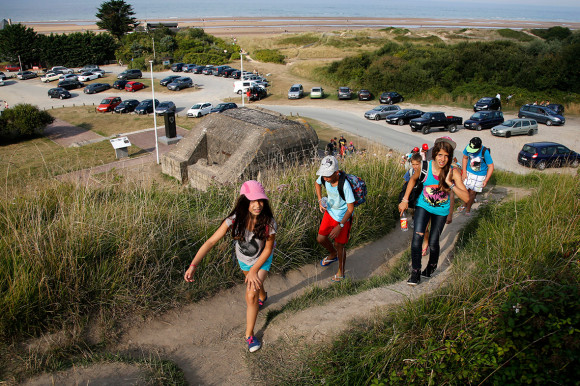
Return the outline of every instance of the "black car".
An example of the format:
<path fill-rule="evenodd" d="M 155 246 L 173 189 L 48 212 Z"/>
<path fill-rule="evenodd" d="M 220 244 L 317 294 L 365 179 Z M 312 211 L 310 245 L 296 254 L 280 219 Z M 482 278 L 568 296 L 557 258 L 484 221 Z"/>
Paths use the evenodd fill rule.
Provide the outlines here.
<path fill-rule="evenodd" d="M 223 71 L 231 67 L 228 65 L 219 65 L 221 66 L 214 67 L 212 70 L 212 74 L 215 76 L 221 76 L 223 75 Z"/>
<path fill-rule="evenodd" d="M 548 107 L 559 115 L 563 115 L 564 113 L 564 106 L 560 104 L 549 104 L 545 107 Z"/>
<path fill-rule="evenodd" d="M 358 100 L 360 101 L 367 100 L 371 100 L 372 98 L 372 94 L 369 90 L 363 89 L 361 89 L 358 93 Z"/>
<path fill-rule="evenodd" d="M 175 112 L 176 110 L 176 106 L 174 102 L 170 101 L 164 101 L 159 103 L 156 107 L 156 111 L 157 115 L 162 115 L 171 112 Z"/>
<path fill-rule="evenodd" d="M 536 142 L 525 144 L 519 153 L 517 158 L 519 164 L 543 170 L 547 167 L 555 167 L 570 166 L 575 168 L 580 165 L 580 154 L 576 153 L 565 146 L 557 143 L 549 142 Z"/>
<path fill-rule="evenodd" d="M 213 73 L 214 66 L 208 65 L 210 66 L 204 66 L 206 67 L 202 70 L 202 74 L 205 75 L 212 75 Z"/>
<path fill-rule="evenodd" d="M 118 75 L 117 78 L 126 80 L 131 79 L 138 79 L 142 78 L 142 74 L 141 70 L 137 69 L 127 69 Z"/>
<path fill-rule="evenodd" d="M 185 64 L 183 63 L 173 63 L 175 64 L 171 65 L 171 70 L 174 72 L 178 72 L 182 71 L 182 69 Z"/>
<path fill-rule="evenodd" d="M 71 95 L 69 91 L 63 88 L 58 87 L 56 88 L 52 88 L 48 90 L 48 95 L 50 98 L 54 98 L 65 99 L 71 98 Z"/>
<path fill-rule="evenodd" d="M 268 96 L 267 90 L 263 87 L 252 87 L 248 89 L 249 93 L 250 93 L 248 98 L 251 102 L 252 101 L 260 100 Z"/>
<path fill-rule="evenodd" d="M 170 83 L 177 79 L 181 77 L 178 75 L 171 75 L 169 76 L 164 78 L 160 81 L 160 85 L 162 86 L 166 86 Z"/>
<path fill-rule="evenodd" d="M 483 129 L 488 129 L 493 127 L 499 125 L 504 122 L 503 112 L 499 111 L 478 111 L 472 115 L 469 119 L 464 122 L 464 127 L 467 129 L 473 129 L 479 131 Z"/>
<path fill-rule="evenodd" d="M 475 103 L 473 108 L 474 112 L 480 111 L 483 110 L 501 110 L 501 103 L 499 98 L 495 97 L 484 97 L 480 99 Z"/>
<path fill-rule="evenodd" d="M 148 99 L 141 101 L 134 111 L 138 114 L 148 114 L 153 112 L 153 100 L 151 99 Z M 156 108 L 159 104 L 159 101 L 155 98 L 155 104 Z"/>
<path fill-rule="evenodd" d="M 227 68 L 222 72 L 222 76 L 225 77 L 230 77 L 231 75 L 234 71 L 238 71 L 237 69 L 233 68 L 229 67 L 231 68 Z"/>
<path fill-rule="evenodd" d="M 5 74 L 3 73 L 5 72 L 0 71 L 0 80 L 6 80 L 7 78 Z"/>
<path fill-rule="evenodd" d="M 403 109 L 399 111 L 386 117 L 386 122 L 392 124 L 397 124 L 401 126 L 409 123 L 411 119 L 419 118 L 425 113 L 419 110 L 413 109 Z"/>
<path fill-rule="evenodd" d="M 229 77 L 235 79 L 240 79 L 241 77 L 241 72 L 240 70 L 236 70 L 232 72 Z"/>
<path fill-rule="evenodd" d="M 137 100 L 133 99 L 129 99 L 123 101 L 118 105 L 114 108 L 114 112 L 117 113 L 128 113 L 133 112 L 140 102 Z"/>
<path fill-rule="evenodd" d="M 192 70 L 198 65 L 194 64 L 189 64 L 182 66 L 182 71 L 185 72 L 192 72 Z"/>
<path fill-rule="evenodd" d="M 106 83 L 94 83 L 89 85 L 84 88 L 84 93 L 88 94 L 92 94 L 100 92 L 107 90 L 111 88 L 111 85 Z"/>
<path fill-rule="evenodd" d="M 238 107 L 236 103 L 230 102 L 226 102 L 228 103 L 221 103 L 219 104 L 215 107 L 211 109 L 210 113 L 220 113 L 226 110 L 236 108 Z"/>
<path fill-rule="evenodd" d="M 70 90 L 84 87 L 83 83 L 77 80 L 73 79 L 67 79 L 63 80 L 58 83 L 58 87 L 63 89 Z"/>
<path fill-rule="evenodd" d="M 113 84 L 112 87 L 119 90 L 124 90 L 126 85 L 129 81 L 126 79 L 118 79 L 120 80 L 116 80 Z"/>
<path fill-rule="evenodd" d="M 205 65 L 199 65 L 195 67 L 194 67 L 191 72 L 195 74 L 202 74 L 203 70 L 205 69 Z"/>
<path fill-rule="evenodd" d="M 404 101 L 404 97 L 398 93 L 396 92 L 386 92 L 382 93 L 379 99 L 380 104 L 390 104 L 399 103 Z"/>

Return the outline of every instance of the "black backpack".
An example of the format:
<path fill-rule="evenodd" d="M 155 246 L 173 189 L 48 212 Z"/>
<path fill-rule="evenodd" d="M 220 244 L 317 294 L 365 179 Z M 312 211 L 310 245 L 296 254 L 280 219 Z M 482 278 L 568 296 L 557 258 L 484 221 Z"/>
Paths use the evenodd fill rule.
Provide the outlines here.
<path fill-rule="evenodd" d="M 422 167 L 419 178 L 412 190 L 411 190 L 408 201 L 408 208 L 414 208 L 417 200 L 423 189 L 423 184 L 427 178 L 428 166 L 428 161 L 422 161 Z M 403 186 L 398 198 L 398 203 L 402 202 L 408 185 L 408 180 L 403 185 Z"/>

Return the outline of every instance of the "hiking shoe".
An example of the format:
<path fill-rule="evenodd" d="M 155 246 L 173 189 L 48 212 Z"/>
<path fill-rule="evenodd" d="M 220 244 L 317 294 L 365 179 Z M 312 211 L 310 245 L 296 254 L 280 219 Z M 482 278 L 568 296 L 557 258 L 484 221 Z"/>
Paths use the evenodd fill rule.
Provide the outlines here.
<path fill-rule="evenodd" d="M 411 275 L 407 282 L 408 285 L 414 286 L 420 283 L 420 270 L 412 270 Z"/>
<path fill-rule="evenodd" d="M 251 336 L 246 339 L 248 346 L 249 353 L 250 352 L 254 352 L 260 349 L 261 348 L 261 344 L 259 340 L 254 336 Z"/>
<path fill-rule="evenodd" d="M 421 276 L 429 278 L 437 268 L 437 265 L 428 264 L 426 268 L 421 272 Z"/>

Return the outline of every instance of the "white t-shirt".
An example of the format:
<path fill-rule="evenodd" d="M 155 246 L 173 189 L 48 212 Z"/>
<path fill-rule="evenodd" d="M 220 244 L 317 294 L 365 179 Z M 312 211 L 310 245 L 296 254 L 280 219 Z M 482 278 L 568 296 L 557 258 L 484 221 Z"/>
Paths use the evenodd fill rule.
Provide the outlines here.
<path fill-rule="evenodd" d="M 243 240 L 235 240 L 235 251 L 237 259 L 250 266 L 256 263 L 265 246 L 266 240 L 267 239 L 261 240 L 255 237 L 254 233 L 249 231 L 246 228 Z M 267 229 L 268 236 L 276 233 L 277 225 L 274 219 L 272 219 Z M 231 228 L 235 219 L 235 215 L 234 215 L 225 219 L 226 224 Z"/>

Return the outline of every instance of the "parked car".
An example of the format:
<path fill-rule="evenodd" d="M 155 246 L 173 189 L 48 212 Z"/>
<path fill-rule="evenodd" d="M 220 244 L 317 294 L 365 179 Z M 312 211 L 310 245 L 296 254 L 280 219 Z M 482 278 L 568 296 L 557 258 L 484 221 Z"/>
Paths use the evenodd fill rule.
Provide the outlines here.
<path fill-rule="evenodd" d="M 399 103 L 404 101 L 404 97 L 398 93 L 396 92 L 385 92 L 383 93 L 382 93 L 379 99 L 379 103 L 384 104 L 390 104 Z"/>
<path fill-rule="evenodd" d="M 66 79 L 64 80 L 63 80 L 58 83 L 58 87 L 63 88 L 67 90 L 75 89 L 84 87 L 84 83 L 81 82 L 76 79 Z"/>
<path fill-rule="evenodd" d="M 249 101 L 253 101 L 260 100 L 268 96 L 268 92 L 265 88 L 258 85 L 248 88 L 249 93 L 248 97 Z"/>
<path fill-rule="evenodd" d="M 153 112 L 153 100 L 151 99 L 148 99 L 141 101 L 134 110 L 134 112 L 141 115 L 142 114 L 148 114 Z M 159 101 L 155 98 L 155 104 L 156 108 L 159 104 Z"/>
<path fill-rule="evenodd" d="M 189 88 L 193 86 L 193 82 L 191 78 L 187 77 L 181 77 L 174 80 L 170 83 L 167 85 L 167 89 L 170 90 L 175 91 L 179 91 L 184 88 Z"/>
<path fill-rule="evenodd" d="M 313 87 L 310 92 L 310 98 L 313 99 L 320 99 L 324 97 L 324 92 L 322 87 Z"/>
<path fill-rule="evenodd" d="M 160 102 L 158 106 L 156 106 L 155 110 L 158 115 L 162 115 L 171 112 L 175 112 L 176 110 L 176 106 L 174 102 L 170 101 L 162 101 L 164 102 Z"/>
<path fill-rule="evenodd" d="M 49 98 L 53 98 L 66 99 L 71 98 L 71 95 L 69 91 L 63 88 L 58 87 L 56 88 L 52 88 L 48 90 L 48 94 Z"/>
<path fill-rule="evenodd" d="M 231 102 L 227 102 L 225 103 L 221 103 L 211 109 L 210 113 L 220 113 L 229 109 L 237 108 L 238 107 L 236 103 Z"/>
<path fill-rule="evenodd" d="M 525 143 L 517 158 L 519 164 L 543 170 L 547 167 L 557 167 L 570 166 L 575 168 L 580 165 L 580 154 L 576 153 L 565 146 L 554 142 L 536 142 L 526 144 Z"/>
<path fill-rule="evenodd" d="M 212 75 L 214 66 L 210 65 L 208 65 L 202 70 L 202 74 L 205 75 Z"/>
<path fill-rule="evenodd" d="M 364 89 L 360 89 L 358 93 L 358 100 L 360 101 L 367 100 L 371 100 L 372 98 L 372 93 L 368 90 Z"/>
<path fill-rule="evenodd" d="M 242 93 L 246 93 L 248 88 L 258 86 L 260 86 L 257 82 L 253 81 L 237 81 L 235 82 L 234 83 L 234 93 L 241 95 Z"/>
<path fill-rule="evenodd" d="M 513 135 L 522 135 L 526 134 L 531 136 L 538 133 L 538 125 L 536 121 L 532 119 L 524 118 L 518 118 L 514 119 L 508 120 L 499 125 L 492 127 L 491 134 L 497 136 L 505 136 L 507 139 Z"/>
<path fill-rule="evenodd" d="M 423 111 L 414 109 L 402 109 L 386 117 L 386 122 L 392 124 L 397 124 L 401 126 L 409 123 L 411 119 L 420 118 L 424 113 Z"/>
<path fill-rule="evenodd" d="M 4 86 L 5 84 L 4 79 L 0 78 L 0 86 Z"/>
<path fill-rule="evenodd" d="M 241 72 L 240 70 L 236 70 L 232 72 L 229 77 L 235 79 L 240 79 L 241 77 Z"/>
<path fill-rule="evenodd" d="M 219 65 L 221 66 L 217 66 L 212 69 L 212 74 L 215 76 L 223 76 L 224 69 L 225 70 L 231 66 L 227 65 Z"/>
<path fill-rule="evenodd" d="M 504 122 L 503 112 L 499 111 L 478 111 L 472 115 L 469 119 L 464 122 L 464 127 L 467 129 L 473 129 L 479 131 L 483 129 L 487 129 L 496 126 Z"/>
<path fill-rule="evenodd" d="M 380 105 L 364 113 L 364 118 L 372 120 L 377 120 L 386 119 L 386 117 L 397 112 L 401 110 L 399 106 L 393 105 Z"/>
<path fill-rule="evenodd" d="M 337 89 L 338 95 L 338 99 L 341 100 L 350 100 L 352 97 L 352 91 L 350 88 L 346 87 L 339 87 L 338 91 Z"/>
<path fill-rule="evenodd" d="M 193 68 L 191 72 L 195 74 L 202 74 L 203 70 L 205 69 L 205 65 L 199 65 L 194 68 Z"/>
<path fill-rule="evenodd" d="M 119 79 L 140 79 L 142 78 L 142 74 L 141 70 L 137 69 L 127 69 L 119 74 L 117 77 Z"/>
<path fill-rule="evenodd" d="M 134 81 L 129 81 L 125 86 L 125 91 L 130 92 L 134 92 L 142 89 L 146 87 L 145 86 L 143 83 Z"/>
<path fill-rule="evenodd" d="M 117 113 L 128 113 L 133 112 L 140 102 L 137 100 L 133 99 L 130 99 L 122 101 L 119 105 L 115 106 L 114 112 Z"/>
<path fill-rule="evenodd" d="M 119 90 L 125 90 L 125 87 L 126 85 L 129 81 L 125 79 L 118 79 L 113 83 L 112 87 Z"/>
<path fill-rule="evenodd" d="M 98 111 L 102 112 L 106 112 L 113 111 L 122 101 L 120 97 L 107 97 L 102 100 L 97 108 Z"/>
<path fill-rule="evenodd" d="M 201 117 L 210 113 L 213 107 L 211 103 L 207 102 L 202 102 L 204 103 L 198 103 L 193 105 L 187 112 L 187 116 L 190 117 L 197 117 L 197 118 Z"/>
<path fill-rule="evenodd" d="M 107 90 L 111 88 L 111 84 L 101 83 L 95 83 L 87 85 L 84 89 L 84 93 L 89 94 L 91 94 L 101 92 Z"/>
<path fill-rule="evenodd" d="M 563 115 L 564 113 L 564 106 L 560 104 L 549 104 L 545 107 L 547 107 L 551 109 L 559 115 Z"/>
<path fill-rule="evenodd" d="M 35 78 L 37 77 L 37 74 L 35 72 L 29 71 L 22 71 L 17 73 L 17 79 L 21 80 L 25 80 Z"/>
<path fill-rule="evenodd" d="M 11 64 L 9 64 L 5 66 L 5 71 L 10 72 L 16 72 L 21 70 L 19 65 Z"/>
<path fill-rule="evenodd" d="M 91 80 L 95 80 L 101 77 L 101 74 L 97 73 L 89 72 L 84 72 L 78 76 L 78 80 L 82 82 L 91 81 Z"/>
<path fill-rule="evenodd" d="M 73 74 L 74 72 L 75 71 L 71 69 L 63 66 L 55 66 L 50 69 L 50 72 L 59 72 L 62 74 Z"/>
<path fill-rule="evenodd" d="M 2 80 L 6 80 L 7 78 L 5 74 L 3 73 L 5 72 L 0 71 L 0 79 Z"/>
<path fill-rule="evenodd" d="M 90 64 L 84 66 L 78 70 L 78 73 L 89 72 L 91 72 L 95 70 L 99 69 L 99 67 L 98 65 Z"/>
<path fill-rule="evenodd" d="M 182 71 L 185 72 L 190 72 L 198 65 L 194 64 L 188 64 L 183 66 L 182 67 Z"/>
<path fill-rule="evenodd" d="M 482 97 L 474 104 L 473 108 L 474 112 L 480 111 L 483 110 L 501 110 L 501 103 L 499 98 L 493 97 Z"/>
<path fill-rule="evenodd" d="M 532 105 L 526 104 L 520 108 L 518 115 L 519 118 L 531 118 L 536 120 L 537 122 L 544 123 L 549 126 L 554 125 L 565 125 L 565 119 L 563 116 L 559 115 L 551 109 L 547 107 L 543 106 Z"/>
<path fill-rule="evenodd" d="M 60 75 L 59 80 L 68 80 L 66 79 L 78 80 L 78 76 L 73 73 L 71 74 L 64 74 Z"/>
<path fill-rule="evenodd" d="M 59 80 L 62 73 L 58 72 L 49 72 L 44 75 L 45 76 L 40 77 L 40 80 L 45 83 L 51 82 L 54 81 Z"/>
<path fill-rule="evenodd" d="M 185 64 L 183 63 L 175 63 L 171 65 L 170 69 L 174 72 L 178 72 L 182 71 L 182 69 Z"/>
<path fill-rule="evenodd" d="M 411 131 L 413 132 L 420 131 L 424 134 L 428 134 L 431 128 L 444 128 L 453 133 L 457 131 L 457 126 L 462 124 L 462 117 L 451 116 L 447 116 L 442 112 L 426 112 L 419 118 L 412 119 L 410 122 Z"/>
<path fill-rule="evenodd" d="M 100 75 L 102 78 L 105 74 L 105 70 L 98 68 L 92 70 L 89 72 L 97 73 L 95 74 L 100 74 Z"/>
<path fill-rule="evenodd" d="M 164 78 L 160 81 L 160 85 L 162 86 L 166 86 L 172 82 L 176 79 L 180 78 L 182 76 L 176 75 L 171 75 Z"/>
<path fill-rule="evenodd" d="M 222 76 L 225 77 L 231 77 L 231 75 L 234 71 L 238 71 L 237 69 L 233 68 L 229 67 L 231 68 L 227 68 L 222 72 Z"/>
<path fill-rule="evenodd" d="M 288 92 L 288 99 L 299 99 L 303 97 L 303 86 L 300 84 L 296 84 L 292 85 Z"/>

